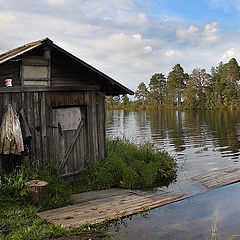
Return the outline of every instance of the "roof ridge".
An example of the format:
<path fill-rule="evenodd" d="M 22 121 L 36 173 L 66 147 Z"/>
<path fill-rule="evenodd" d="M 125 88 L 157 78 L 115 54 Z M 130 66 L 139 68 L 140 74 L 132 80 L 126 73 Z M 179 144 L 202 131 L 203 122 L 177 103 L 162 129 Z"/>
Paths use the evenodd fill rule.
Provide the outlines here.
<path fill-rule="evenodd" d="M 7 54 L 12 53 L 20 49 L 25 47 L 29 47 L 32 46 L 37 45 L 46 41 L 48 41 L 53 42 L 47 37 L 36 41 L 31 42 L 20 46 L 7 51 L 1 54 L 0 53 L 0 58 Z"/>

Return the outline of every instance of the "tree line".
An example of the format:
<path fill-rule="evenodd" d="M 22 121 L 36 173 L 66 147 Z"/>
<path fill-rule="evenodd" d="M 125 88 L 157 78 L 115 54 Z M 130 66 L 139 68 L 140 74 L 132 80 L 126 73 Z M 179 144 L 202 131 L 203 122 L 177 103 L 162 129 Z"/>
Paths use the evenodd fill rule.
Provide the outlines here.
<path fill-rule="evenodd" d="M 144 82 L 140 83 L 134 95 L 134 100 L 130 100 L 127 95 L 114 97 L 110 96 L 106 98 L 106 109 L 150 109 L 173 108 L 200 109 L 204 108 L 207 109 L 212 109 L 229 108 L 234 109 L 240 107 L 240 68 L 235 58 L 232 58 L 230 61 L 224 64 L 221 61 L 217 67 L 212 67 L 210 73 L 207 73 L 205 69 L 197 68 L 192 70 L 191 74 L 185 73 L 181 65 L 177 64 L 173 67 L 171 72 L 166 76 L 162 73 L 156 73 L 152 75 L 147 86 Z"/>

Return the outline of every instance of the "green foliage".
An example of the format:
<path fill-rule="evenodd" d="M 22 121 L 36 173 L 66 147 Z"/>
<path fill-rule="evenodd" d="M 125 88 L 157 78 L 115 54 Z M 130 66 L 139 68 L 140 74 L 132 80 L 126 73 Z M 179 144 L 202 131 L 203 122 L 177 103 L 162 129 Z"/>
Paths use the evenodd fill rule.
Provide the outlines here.
<path fill-rule="evenodd" d="M 186 80 L 188 79 L 188 75 L 184 73 L 184 71 L 180 64 L 176 64 L 171 71 L 168 76 L 168 85 L 170 89 L 170 90 L 173 94 L 173 98 L 176 98 L 177 96 L 177 106 L 180 106 L 181 104 L 181 99 L 183 91 L 185 87 Z"/>
<path fill-rule="evenodd" d="M 2 176 L 1 180 L 0 189 L 0 200 L 4 199 L 8 199 L 10 201 L 22 201 L 31 202 L 27 192 L 27 194 L 21 194 L 21 190 L 23 190 L 25 183 L 31 180 L 43 180 L 48 182 L 48 191 L 49 193 L 47 198 L 43 201 L 42 201 L 40 206 L 44 209 L 55 207 L 59 207 L 65 205 L 69 202 L 70 191 L 69 190 L 68 184 L 61 179 L 58 173 L 58 170 L 55 165 L 49 163 L 43 166 L 37 161 L 31 163 L 29 159 L 25 159 L 21 167 L 15 169 L 12 173 Z"/>
<path fill-rule="evenodd" d="M 184 103 L 188 108 L 200 108 L 204 107 L 204 103 L 205 103 L 207 99 L 209 83 L 209 79 L 211 78 L 210 74 L 207 74 L 205 69 L 201 69 L 195 68 L 192 72 L 188 81 L 187 80 L 186 88 L 184 91 L 185 100 Z"/>
<path fill-rule="evenodd" d="M 139 102 L 143 105 L 145 105 L 146 101 L 145 103 L 148 94 L 148 90 L 146 86 L 142 81 L 138 86 L 138 88 L 136 92 L 135 91 L 135 96 Z"/>
<path fill-rule="evenodd" d="M 135 94 L 136 101 L 119 101 L 117 105 L 113 102 L 106 101 L 106 109 L 115 109 L 142 110 L 151 109 L 159 110 L 164 108 L 191 109 L 217 109 L 226 108 L 235 109 L 240 108 L 240 68 L 235 58 L 231 58 L 228 63 L 223 64 L 221 61 L 218 66 L 211 69 L 211 74 L 207 73 L 205 69 L 194 68 L 190 76 L 183 70 L 180 64 L 176 64 L 169 73 L 166 80 L 165 77 L 162 73 L 155 73 L 151 77 L 147 88 L 144 82 L 140 83 Z"/>
<path fill-rule="evenodd" d="M 113 187 L 118 187 L 134 189 L 141 189 L 150 188 L 158 186 L 166 185 L 175 179 L 177 166 L 176 161 L 165 152 L 161 152 L 153 150 L 153 146 L 147 143 L 137 146 L 129 142 L 118 139 L 113 140 L 107 140 L 107 156 L 105 162 L 97 162 L 87 171 L 81 181 L 77 183 L 76 191 L 80 191 L 100 189 L 105 189 Z"/>
<path fill-rule="evenodd" d="M 148 97 L 148 102 L 156 106 L 157 105 L 162 105 L 164 102 L 164 98 L 166 87 L 166 80 L 165 76 L 161 73 L 155 73 L 150 79 L 149 87 L 150 91 L 147 97 Z"/>

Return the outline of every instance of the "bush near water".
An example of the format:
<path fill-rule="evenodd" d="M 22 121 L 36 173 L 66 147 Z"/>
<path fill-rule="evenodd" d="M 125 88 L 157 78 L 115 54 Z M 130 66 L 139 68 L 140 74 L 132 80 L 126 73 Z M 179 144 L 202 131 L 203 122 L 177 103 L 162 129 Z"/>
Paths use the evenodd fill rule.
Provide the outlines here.
<path fill-rule="evenodd" d="M 49 163 L 44 167 L 37 161 L 31 163 L 27 158 L 21 166 L 8 175 L 2 175 L 0 179 L 0 240 L 4 239 L 46 239 L 77 234 L 88 233 L 94 233 L 106 231 L 107 225 L 87 226 L 67 230 L 59 226 L 55 226 L 48 224 L 44 221 L 36 216 L 37 212 L 64 206 L 70 204 L 70 195 L 78 192 L 115 187 L 141 189 L 164 185 L 175 179 L 177 166 L 176 161 L 165 152 L 155 151 L 150 144 L 145 144 L 137 146 L 127 141 L 123 141 L 119 139 L 107 140 L 106 145 L 106 157 L 105 161 L 98 161 L 84 173 L 82 180 L 73 184 L 70 184 L 62 180 L 58 173 L 58 169 L 53 165 Z M 40 179 L 48 182 L 48 197 L 42 201 L 39 205 L 34 205 L 28 193 L 24 188 L 24 183 L 33 179 Z"/>
<path fill-rule="evenodd" d="M 79 183 L 81 190 L 87 190 L 104 189 L 116 187 L 135 189 L 142 189 L 151 188 L 159 186 L 167 185 L 175 179 L 177 166 L 175 159 L 170 156 L 167 152 L 154 150 L 153 145 L 147 143 L 136 145 L 126 140 L 115 139 L 106 141 L 106 147 L 107 155 L 105 161 L 101 162 L 100 161 L 93 165 L 85 174 L 85 176 Z"/>

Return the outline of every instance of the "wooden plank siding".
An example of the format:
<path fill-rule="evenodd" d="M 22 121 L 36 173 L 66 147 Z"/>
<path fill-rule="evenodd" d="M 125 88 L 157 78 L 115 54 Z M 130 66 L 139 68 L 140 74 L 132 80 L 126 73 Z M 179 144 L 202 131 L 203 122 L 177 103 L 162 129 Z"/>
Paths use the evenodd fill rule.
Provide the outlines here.
<path fill-rule="evenodd" d="M 1 65 L 0 72 L 0 87 L 4 87 L 5 85 L 5 79 L 11 79 L 13 80 L 12 83 L 13 86 L 20 86 L 21 83 L 20 78 L 20 62 L 18 61 L 13 61 L 11 62 L 7 62 Z"/>
<path fill-rule="evenodd" d="M 51 68 L 51 85 L 54 86 L 77 86 L 86 84 L 91 85 L 97 85 L 96 80 L 89 70 L 88 70 L 82 66 L 81 66 L 67 56 L 61 53 L 53 51 L 52 53 Z"/>
<path fill-rule="evenodd" d="M 69 156 L 69 164 L 66 165 L 63 172 L 65 177 L 71 177 L 79 173 L 98 158 L 104 157 L 105 151 L 105 118 L 104 93 L 92 90 L 86 91 L 68 91 L 66 86 L 66 90 L 61 92 L 55 91 L 28 91 L 10 92 L 6 89 L 7 92 L 0 92 L 0 102 L 1 106 L 0 111 L 0 116 L 3 116 L 9 103 L 11 103 L 17 113 L 23 108 L 32 135 L 32 139 L 30 149 L 30 156 L 33 161 L 38 160 L 45 164 L 49 160 L 51 161 L 59 166 L 60 162 L 61 149 L 58 143 L 60 141 L 57 126 L 52 126 L 56 121 L 56 117 L 53 113 L 53 109 L 59 108 L 76 107 L 80 107 L 85 123 L 80 136 L 77 140 L 72 152 Z M 70 142 L 72 136 L 69 132 L 69 136 L 65 134 L 66 139 Z M 1 117 L 0 122 L 1 124 L 2 119 Z"/>

